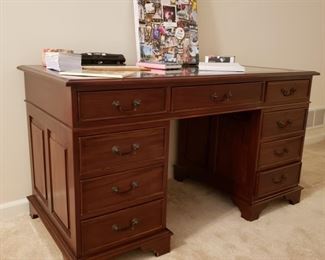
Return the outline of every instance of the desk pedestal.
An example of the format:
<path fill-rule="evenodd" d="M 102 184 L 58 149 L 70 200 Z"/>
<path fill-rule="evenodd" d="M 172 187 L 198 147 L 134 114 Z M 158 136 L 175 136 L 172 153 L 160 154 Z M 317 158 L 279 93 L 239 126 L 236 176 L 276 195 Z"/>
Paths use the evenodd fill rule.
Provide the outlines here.
<path fill-rule="evenodd" d="M 174 178 L 179 181 L 190 178 L 209 183 L 230 194 L 234 203 L 238 206 L 244 219 L 251 221 L 258 219 L 261 212 L 271 201 L 281 198 L 285 198 L 292 204 L 299 203 L 302 187 L 298 185 L 300 175 L 301 165 L 299 154 L 303 140 L 300 136 L 283 140 L 263 143 L 262 137 L 264 113 L 261 109 L 253 111 L 242 112 L 199 118 L 179 120 L 178 129 L 179 142 L 178 147 L 177 162 L 174 166 Z M 274 160 L 263 170 L 264 165 L 262 155 L 267 152 L 265 146 L 274 153 L 269 156 L 279 157 L 279 160 Z M 299 150 L 297 157 L 291 156 L 290 152 L 294 155 L 297 146 Z M 289 160 L 282 160 L 284 156 L 288 156 Z"/>

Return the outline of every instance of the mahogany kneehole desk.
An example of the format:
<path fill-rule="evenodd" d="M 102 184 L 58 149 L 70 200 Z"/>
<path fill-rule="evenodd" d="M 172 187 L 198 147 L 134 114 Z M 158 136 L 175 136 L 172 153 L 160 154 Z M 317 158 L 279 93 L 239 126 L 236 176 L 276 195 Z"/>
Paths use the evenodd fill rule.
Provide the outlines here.
<path fill-rule="evenodd" d="M 246 73 L 223 75 L 201 74 L 194 68 L 188 68 L 173 76 L 162 76 L 140 71 L 125 79 L 69 79 L 60 77 L 57 73 L 46 70 L 39 66 L 19 66 L 24 71 L 32 172 L 33 194 L 28 197 L 32 217 L 40 217 L 67 259 L 106 259 L 137 248 L 153 251 L 157 256 L 169 252 L 171 232 L 166 228 L 166 193 L 169 140 L 169 120 L 179 118 L 177 162 L 174 168 L 175 179 L 180 180 L 189 177 L 207 181 L 228 192 L 240 210 L 243 218 L 251 221 L 258 218 L 260 213 L 271 200 L 284 197 L 292 204 L 299 202 L 302 188 L 299 184 L 301 161 L 312 78 L 317 72 L 248 67 Z"/>

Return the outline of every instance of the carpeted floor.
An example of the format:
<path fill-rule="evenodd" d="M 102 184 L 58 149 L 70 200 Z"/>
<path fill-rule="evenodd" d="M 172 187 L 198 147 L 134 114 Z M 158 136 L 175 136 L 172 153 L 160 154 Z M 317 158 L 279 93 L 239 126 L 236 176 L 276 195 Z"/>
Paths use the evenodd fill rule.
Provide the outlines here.
<path fill-rule="evenodd" d="M 293 206 L 284 201 L 276 201 L 264 210 L 258 221 L 248 222 L 241 218 L 239 210 L 234 206 L 229 198 L 212 189 L 190 181 L 179 183 L 171 180 L 169 184 L 168 215 L 167 221 L 169 229 L 175 233 L 172 239 L 172 252 L 158 258 L 162 260 L 168 259 L 183 260 L 207 260 L 211 259 L 230 260 L 262 260 L 266 259 L 283 260 L 308 260 L 325 259 L 325 142 L 307 146 L 304 151 L 303 166 L 301 185 L 305 187 L 302 193 L 302 198 L 300 203 Z M 0 260 L 14 259 L 21 260 L 33 260 L 62 259 L 62 255 L 39 219 L 32 220 L 26 215 L 0 223 Z M 157 259 L 152 254 L 139 251 L 134 251 L 117 258 L 120 260 L 127 259 Z"/>

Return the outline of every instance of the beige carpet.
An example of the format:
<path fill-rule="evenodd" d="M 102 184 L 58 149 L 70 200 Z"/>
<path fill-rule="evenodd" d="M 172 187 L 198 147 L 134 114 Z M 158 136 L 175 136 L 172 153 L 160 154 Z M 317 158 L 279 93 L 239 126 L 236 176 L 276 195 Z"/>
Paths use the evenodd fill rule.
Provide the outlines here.
<path fill-rule="evenodd" d="M 174 233 L 172 240 L 172 252 L 157 259 L 195 260 L 199 259 L 206 260 L 212 259 L 229 260 L 253 260 L 273 259 L 280 260 L 285 259 L 300 260 L 325 259 L 325 142 L 305 147 L 301 183 L 305 188 L 302 194 L 302 199 L 300 203 L 293 206 L 283 201 L 276 201 L 264 210 L 259 220 L 252 222 L 247 222 L 240 217 L 240 212 L 232 203 L 230 199 L 214 190 L 189 181 L 182 183 L 170 181 L 168 207 L 168 226 Z M 27 216 L 21 216 L 9 221 L 1 222 L 0 233 L 0 260 L 14 259 L 21 260 L 33 260 L 62 259 L 62 255 L 39 219 L 32 220 Z M 119 257 L 118 260 L 129 259 L 156 259 L 152 254 L 135 251 Z"/>

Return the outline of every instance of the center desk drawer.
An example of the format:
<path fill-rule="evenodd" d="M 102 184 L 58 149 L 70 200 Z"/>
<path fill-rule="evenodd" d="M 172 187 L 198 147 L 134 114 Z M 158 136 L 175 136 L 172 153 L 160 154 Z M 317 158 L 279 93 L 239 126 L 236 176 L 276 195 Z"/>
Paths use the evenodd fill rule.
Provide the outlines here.
<path fill-rule="evenodd" d="M 173 88 L 172 93 L 172 111 L 179 111 L 189 109 L 214 108 L 219 106 L 223 106 L 253 104 L 257 103 L 262 102 L 262 83 L 258 82 L 252 83 L 225 84 L 217 85 L 205 86 L 183 87 L 179 87 Z"/>
<path fill-rule="evenodd" d="M 301 160 L 301 156 L 303 144 L 303 139 L 305 139 L 302 136 L 274 142 L 270 142 L 261 144 L 259 160 L 259 169 L 282 165 L 292 162 Z"/>
<path fill-rule="evenodd" d="M 167 111 L 166 94 L 166 89 L 162 88 L 158 88 L 156 89 L 147 89 L 125 90 L 98 91 L 88 92 L 78 92 L 78 105 L 79 113 L 78 111 L 79 120 L 83 122 L 85 121 L 98 120 L 126 117 L 159 113 Z"/>
<path fill-rule="evenodd" d="M 147 233 L 157 231 L 163 228 L 163 221 L 164 211 L 163 213 L 164 204 L 163 200 L 158 200 L 138 206 L 119 211 L 111 214 L 95 218 L 82 222 L 81 228 L 82 236 L 82 250 L 84 254 L 91 253 L 95 251 L 102 250 L 111 246 L 134 239 Z"/>
<path fill-rule="evenodd" d="M 80 172 L 81 176 L 90 177 L 95 176 L 128 170 L 144 166 L 150 164 L 155 160 L 160 160 L 164 158 L 165 154 L 165 147 L 166 129 L 162 127 L 163 128 L 157 128 L 133 131 L 86 137 L 81 137 L 79 140 L 80 152 Z"/>
<path fill-rule="evenodd" d="M 94 213 L 100 213 L 118 209 L 132 205 L 142 203 L 146 200 L 163 195 L 164 179 L 164 166 L 158 166 L 156 167 L 144 168 L 134 171 L 121 174 L 117 174 L 100 177 L 82 181 L 81 184 L 82 208 L 81 206 L 82 216 Z"/>

